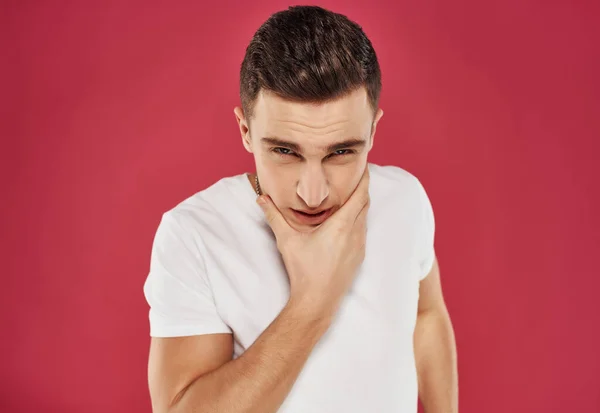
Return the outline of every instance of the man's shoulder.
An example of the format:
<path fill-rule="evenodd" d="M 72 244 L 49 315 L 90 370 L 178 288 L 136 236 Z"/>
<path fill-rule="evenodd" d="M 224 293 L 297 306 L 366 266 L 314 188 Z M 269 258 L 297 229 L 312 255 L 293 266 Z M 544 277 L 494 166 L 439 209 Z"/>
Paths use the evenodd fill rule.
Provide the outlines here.
<path fill-rule="evenodd" d="M 371 199 L 370 215 L 371 215 L 371 228 L 381 228 L 384 240 L 388 240 L 388 236 L 394 237 L 396 243 L 400 237 L 409 244 L 416 243 L 423 233 L 430 233 L 433 225 L 427 226 L 428 222 L 433 222 L 431 205 L 427 197 L 423 186 L 415 174 L 396 166 L 386 166 L 370 165 L 371 179 L 369 191 Z"/>
<path fill-rule="evenodd" d="M 416 175 L 401 167 L 393 165 L 381 165 L 369 163 L 370 180 L 370 184 L 373 191 L 380 192 L 386 196 L 397 195 L 405 199 L 406 197 L 417 196 L 419 188 L 422 185 Z"/>
<path fill-rule="evenodd" d="M 243 183 L 245 176 L 244 174 L 230 176 L 224 177 L 178 202 L 176 205 L 164 212 L 165 215 L 187 225 L 212 225 L 217 224 L 226 219 L 227 214 L 231 213 L 233 209 L 242 204 L 242 202 L 235 202 L 247 196 Z"/>

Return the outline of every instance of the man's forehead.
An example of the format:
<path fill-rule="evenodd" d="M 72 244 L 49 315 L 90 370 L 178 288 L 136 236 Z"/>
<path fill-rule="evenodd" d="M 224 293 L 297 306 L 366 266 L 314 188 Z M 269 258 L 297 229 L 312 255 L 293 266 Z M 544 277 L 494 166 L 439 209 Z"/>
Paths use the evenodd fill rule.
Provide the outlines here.
<path fill-rule="evenodd" d="M 295 123 L 317 129 L 332 127 L 336 124 L 351 123 L 363 123 L 372 113 L 365 90 L 361 88 L 347 95 L 334 100 L 319 102 L 301 102 L 284 99 L 268 91 L 261 91 L 258 96 L 255 107 L 255 117 L 266 123 L 288 122 Z"/>

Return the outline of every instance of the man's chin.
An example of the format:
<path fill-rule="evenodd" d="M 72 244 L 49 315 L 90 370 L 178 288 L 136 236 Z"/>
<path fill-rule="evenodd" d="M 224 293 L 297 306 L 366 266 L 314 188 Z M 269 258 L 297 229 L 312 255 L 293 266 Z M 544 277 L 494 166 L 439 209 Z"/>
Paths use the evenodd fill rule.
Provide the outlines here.
<path fill-rule="evenodd" d="M 321 224 L 312 226 L 304 225 L 292 225 L 292 228 L 298 232 L 307 234 L 312 232 L 316 230 L 320 225 Z"/>

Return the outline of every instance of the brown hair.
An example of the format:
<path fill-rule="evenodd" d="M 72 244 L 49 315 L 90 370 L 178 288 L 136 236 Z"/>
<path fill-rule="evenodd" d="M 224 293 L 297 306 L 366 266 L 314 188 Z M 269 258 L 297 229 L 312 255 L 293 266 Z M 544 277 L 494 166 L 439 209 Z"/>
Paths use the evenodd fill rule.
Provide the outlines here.
<path fill-rule="evenodd" d="M 377 109 L 381 90 L 381 73 L 376 53 L 370 41 L 360 26 L 343 15 L 329 11 L 317 6 L 294 6 L 272 15 L 256 32 L 246 50 L 240 73 L 240 96 L 243 110 L 247 119 L 252 118 L 255 101 L 261 89 L 267 90 L 285 99 L 298 102 L 319 103 L 336 99 L 364 86 L 374 113 Z"/>

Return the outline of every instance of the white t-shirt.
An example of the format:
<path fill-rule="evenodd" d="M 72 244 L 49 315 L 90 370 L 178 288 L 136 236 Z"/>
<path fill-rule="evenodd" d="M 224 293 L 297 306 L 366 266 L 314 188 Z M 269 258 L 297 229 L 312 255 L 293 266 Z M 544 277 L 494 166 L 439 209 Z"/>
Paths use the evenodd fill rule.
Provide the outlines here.
<path fill-rule="evenodd" d="M 332 325 L 315 347 L 279 412 L 284 413 L 353 413 L 376 412 L 417 413 L 417 380 L 413 346 L 413 336 L 417 311 L 419 282 L 429 273 L 434 261 L 434 214 L 426 192 L 417 178 L 403 169 L 392 166 L 380 166 L 370 163 L 370 202 L 367 220 L 366 256 Z M 272 233 L 256 200 L 256 195 L 245 174 L 222 179 L 210 187 L 192 196 L 164 214 L 155 236 L 149 274 L 143 290 L 149 305 L 150 334 L 154 337 L 170 337 L 220 333 L 234 333 L 234 358 L 239 357 L 279 314 L 289 298 L 289 282 Z"/>

